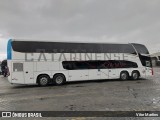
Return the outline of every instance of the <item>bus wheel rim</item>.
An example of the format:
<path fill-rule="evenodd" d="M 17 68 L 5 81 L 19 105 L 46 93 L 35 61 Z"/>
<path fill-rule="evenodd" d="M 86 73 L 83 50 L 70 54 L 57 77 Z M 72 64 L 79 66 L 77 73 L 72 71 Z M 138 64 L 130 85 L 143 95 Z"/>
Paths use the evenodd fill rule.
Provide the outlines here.
<path fill-rule="evenodd" d="M 124 72 L 121 76 L 124 81 L 127 77 L 127 76 Z"/>
<path fill-rule="evenodd" d="M 60 76 L 59 75 L 56 79 L 56 83 L 59 84 L 61 84 L 63 82 L 63 78 Z"/>
<path fill-rule="evenodd" d="M 133 73 L 133 78 L 136 79 L 138 78 L 138 74 L 137 73 Z"/>
<path fill-rule="evenodd" d="M 41 85 L 46 85 L 48 81 L 49 80 L 45 77 L 42 77 L 40 80 Z"/>

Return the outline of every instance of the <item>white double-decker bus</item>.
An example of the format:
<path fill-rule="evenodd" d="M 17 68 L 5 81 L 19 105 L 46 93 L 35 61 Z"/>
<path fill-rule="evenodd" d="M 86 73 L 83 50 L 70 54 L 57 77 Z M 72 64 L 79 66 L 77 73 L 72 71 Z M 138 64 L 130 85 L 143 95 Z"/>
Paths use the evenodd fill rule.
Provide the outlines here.
<path fill-rule="evenodd" d="M 147 49 L 144 45 L 140 44 L 132 43 L 127 44 L 109 43 L 93 43 L 59 42 L 33 41 L 19 40 L 15 40 L 11 39 L 8 41 L 7 54 L 7 58 L 8 66 L 10 73 L 8 77 L 9 82 L 13 84 L 37 84 L 41 86 L 45 86 L 51 83 L 55 83 L 57 85 L 61 85 L 68 81 L 94 80 L 107 79 L 120 79 L 124 80 L 131 79 L 135 80 L 140 78 L 145 78 L 153 75 L 153 71 L 150 58 L 149 53 Z"/>

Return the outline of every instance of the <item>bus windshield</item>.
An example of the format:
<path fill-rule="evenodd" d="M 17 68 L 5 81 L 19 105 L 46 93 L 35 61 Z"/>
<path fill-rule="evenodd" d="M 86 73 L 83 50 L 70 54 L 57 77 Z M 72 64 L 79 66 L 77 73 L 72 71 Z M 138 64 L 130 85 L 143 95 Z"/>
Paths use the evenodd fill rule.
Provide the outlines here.
<path fill-rule="evenodd" d="M 138 53 L 141 54 L 149 54 L 149 51 L 148 50 L 144 45 L 140 44 L 133 43 L 133 45 Z"/>
<path fill-rule="evenodd" d="M 139 56 L 141 62 L 143 66 L 148 67 L 152 67 L 151 57 L 150 57 L 148 49 L 144 46 L 145 45 L 133 43 L 132 45 L 134 46 Z"/>

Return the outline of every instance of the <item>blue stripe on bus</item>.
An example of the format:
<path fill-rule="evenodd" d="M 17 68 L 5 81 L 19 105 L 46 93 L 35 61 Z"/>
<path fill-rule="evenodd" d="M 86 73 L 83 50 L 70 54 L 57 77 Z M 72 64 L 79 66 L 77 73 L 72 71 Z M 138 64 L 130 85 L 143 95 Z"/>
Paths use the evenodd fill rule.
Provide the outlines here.
<path fill-rule="evenodd" d="M 12 39 L 10 39 L 8 40 L 7 49 L 7 60 L 11 60 L 12 58 L 12 46 L 11 45 Z"/>

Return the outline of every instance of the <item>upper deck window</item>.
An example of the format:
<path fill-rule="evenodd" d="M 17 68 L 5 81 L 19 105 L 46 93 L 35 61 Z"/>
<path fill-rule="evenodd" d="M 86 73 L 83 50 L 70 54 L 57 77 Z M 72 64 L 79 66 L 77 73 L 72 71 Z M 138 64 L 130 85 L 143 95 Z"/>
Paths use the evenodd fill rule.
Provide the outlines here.
<path fill-rule="evenodd" d="M 21 52 L 31 53 L 37 52 L 37 53 L 41 52 L 52 53 L 122 53 L 137 54 L 132 46 L 133 45 L 127 44 L 111 44 L 93 43 L 77 43 L 53 42 L 42 42 L 36 41 L 38 42 L 32 41 L 13 41 L 12 43 L 12 47 L 14 51 Z"/>

